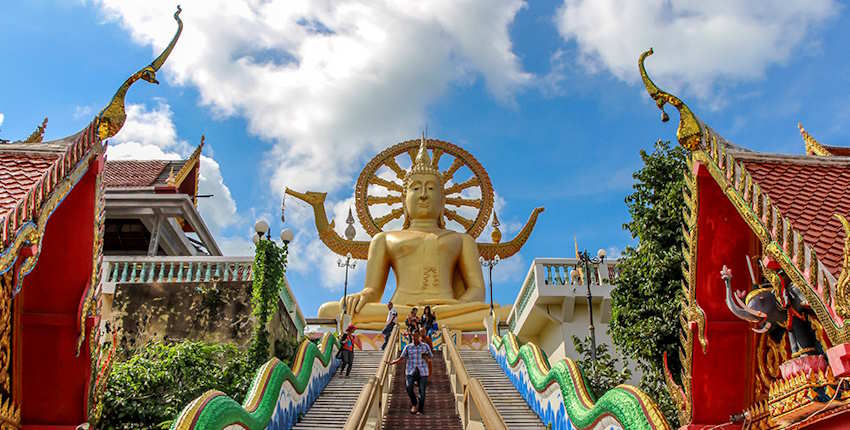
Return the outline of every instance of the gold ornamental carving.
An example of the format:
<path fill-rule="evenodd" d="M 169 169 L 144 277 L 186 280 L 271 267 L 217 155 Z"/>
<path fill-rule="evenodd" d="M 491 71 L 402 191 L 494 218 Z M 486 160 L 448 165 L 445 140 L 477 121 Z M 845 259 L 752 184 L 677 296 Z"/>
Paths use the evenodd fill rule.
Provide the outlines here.
<path fill-rule="evenodd" d="M 98 128 L 98 134 L 101 139 L 106 139 L 117 134 L 123 126 L 126 119 L 125 104 L 125 97 L 128 90 L 134 83 L 140 79 L 153 84 L 159 83 L 156 77 L 156 73 L 163 65 L 174 48 L 183 28 L 183 24 L 179 16 L 182 10 L 178 5 L 173 17 L 177 21 L 178 29 L 172 39 L 165 49 L 150 65 L 146 66 L 129 77 L 118 89 L 108 105 L 98 114 L 99 123 Z"/>
<path fill-rule="evenodd" d="M 430 165 L 437 170 L 441 164 L 449 167 L 441 171 L 443 193 L 447 205 L 455 207 L 444 212 L 445 217 L 463 227 L 465 231 L 473 237 L 478 237 L 485 227 L 490 217 L 494 202 L 494 192 L 489 176 L 481 164 L 467 151 L 451 143 L 427 138 L 426 145 L 431 150 Z M 400 163 L 413 164 L 420 141 L 416 139 L 402 142 L 384 150 L 367 163 L 359 176 L 355 188 L 356 211 L 361 224 L 369 235 L 373 236 L 384 230 L 384 226 L 391 220 L 403 218 L 402 197 L 403 183 L 406 171 L 401 168 Z M 386 212 L 388 205 L 389 213 L 376 217 L 373 213 L 374 206 L 378 206 Z M 466 171 L 472 172 L 470 176 L 457 181 L 456 177 Z M 457 211 L 465 210 L 473 213 L 465 216 Z M 370 194 L 377 192 L 386 193 L 382 195 Z"/>
<path fill-rule="evenodd" d="M 20 408 L 12 397 L 11 375 L 12 369 L 12 325 L 13 303 L 12 299 L 14 280 L 11 269 L 0 275 L 0 430 L 13 429 L 19 428 L 20 422 Z"/>
<path fill-rule="evenodd" d="M 654 53 L 653 49 L 651 48 L 640 55 L 638 63 L 640 74 L 646 89 L 655 102 L 657 106 L 662 112 L 662 121 L 667 122 L 670 118 L 664 109 L 664 105 L 669 103 L 679 111 L 680 119 L 677 131 L 677 137 L 680 144 L 684 147 L 690 150 L 695 150 L 699 148 L 702 141 L 702 131 L 699 120 L 681 99 L 658 88 L 650 78 L 645 69 L 644 62 L 646 58 Z"/>
<path fill-rule="evenodd" d="M 834 217 L 840 221 L 843 227 L 845 233 L 845 237 L 841 272 L 835 286 L 834 308 L 837 314 L 845 320 L 850 318 L 850 223 L 845 217 L 840 214 L 834 214 Z"/>
<path fill-rule="evenodd" d="M 807 132 L 804 128 L 801 123 L 798 123 L 798 128 L 802 137 L 804 141 L 807 155 L 812 155 L 816 156 L 829 157 L 834 156 L 825 147 Z"/>

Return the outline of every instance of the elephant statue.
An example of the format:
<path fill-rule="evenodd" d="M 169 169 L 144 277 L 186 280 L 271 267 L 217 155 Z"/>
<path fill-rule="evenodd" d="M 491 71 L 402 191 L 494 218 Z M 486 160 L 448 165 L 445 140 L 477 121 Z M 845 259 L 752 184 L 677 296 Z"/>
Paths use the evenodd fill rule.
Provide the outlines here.
<path fill-rule="evenodd" d="M 753 331 L 760 333 L 767 333 L 775 341 L 780 341 L 783 335 L 787 332 L 793 358 L 794 357 L 823 354 L 823 349 L 818 341 L 809 319 L 815 317 L 808 303 L 797 286 L 793 284 L 781 268 L 776 268 L 775 272 L 778 279 L 778 291 L 768 283 L 763 286 L 754 285 L 754 289 L 745 295 L 740 290 L 733 293 L 731 285 L 732 273 L 725 265 L 720 274 L 725 283 L 725 301 L 728 308 L 736 317 L 755 324 Z"/>

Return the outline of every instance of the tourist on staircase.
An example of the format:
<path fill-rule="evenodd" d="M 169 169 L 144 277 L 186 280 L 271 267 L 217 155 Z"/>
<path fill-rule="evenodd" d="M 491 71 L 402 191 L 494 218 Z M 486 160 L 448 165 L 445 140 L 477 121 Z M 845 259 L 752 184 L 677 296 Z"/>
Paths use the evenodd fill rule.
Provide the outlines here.
<path fill-rule="evenodd" d="M 418 309 L 415 307 L 413 307 L 405 322 L 407 331 L 407 335 L 409 342 L 412 342 L 412 337 L 413 333 L 418 332 L 419 319 L 417 315 Z"/>
<path fill-rule="evenodd" d="M 433 354 L 434 349 L 433 341 L 428 331 L 425 327 L 421 327 L 419 331 L 420 336 L 420 340 L 423 344 L 427 344 Z M 431 375 L 432 373 L 432 360 L 427 358 L 428 370 L 428 374 Z"/>
<path fill-rule="evenodd" d="M 391 301 L 387 303 L 388 311 L 387 319 L 386 324 L 382 332 L 384 337 L 384 341 L 381 347 L 381 350 L 384 350 L 395 325 L 398 316 L 398 312 L 393 308 L 393 304 Z"/>
<path fill-rule="evenodd" d="M 421 341 L 419 332 L 414 331 L 412 334 L 412 342 L 406 346 L 396 360 L 387 360 L 388 364 L 393 365 L 405 359 L 406 363 L 405 373 L 406 377 L 406 387 L 411 403 L 411 414 L 423 414 L 428 376 L 429 376 L 429 368 L 426 362 L 426 356 L 432 357 L 431 347 Z M 414 389 L 414 384 L 418 382 L 419 385 L 418 390 L 418 399 Z"/>
<path fill-rule="evenodd" d="M 349 325 L 346 330 L 346 333 L 340 338 L 341 348 L 338 357 L 342 359 L 342 364 L 339 369 L 340 374 L 345 369 L 345 376 L 349 377 L 353 363 L 355 344 L 359 349 L 361 346 L 360 341 L 354 334 L 356 327 L 353 325 Z"/>
<path fill-rule="evenodd" d="M 424 308 L 422 316 L 420 320 L 420 327 L 424 327 L 427 331 L 430 336 L 437 330 L 436 315 L 431 311 L 431 307 L 429 305 Z"/>

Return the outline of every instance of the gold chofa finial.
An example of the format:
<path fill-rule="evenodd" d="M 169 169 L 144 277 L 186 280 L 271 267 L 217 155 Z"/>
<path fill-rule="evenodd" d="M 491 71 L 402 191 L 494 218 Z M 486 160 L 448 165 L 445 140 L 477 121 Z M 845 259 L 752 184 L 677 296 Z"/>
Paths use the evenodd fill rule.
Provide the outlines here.
<path fill-rule="evenodd" d="M 668 115 L 664 110 L 664 105 L 669 103 L 679 111 L 680 119 L 677 134 L 678 141 L 684 147 L 690 150 L 694 150 L 699 148 L 702 141 L 702 133 L 698 119 L 688 107 L 677 97 L 659 89 L 649 77 L 645 69 L 644 62 L 646 57 L 652 55 L 654 51 L 652 48 L 640 55 L 638 63 L 640 73 L 644 84 L 649 94 L 653 99 L 658 107 L 662 112 L 662 121 L 666 123 L 669 119 Z"/>
<path fill-rule="evenodd" d="M 44 134 L 45 132 L 48 119 L 46 116 L 40 126 L 37 126 L 36 130 L 28 137 L 24 141 L 24 143 L 39 143 L 43 141 Z"/>
<path fill-rule="evenodd" d="M 116 92 L 109 104 L 100 112 L 97 118 L 99 122 L 98 127 L 98 134 L 101 139 L 105 139 L 113 136 L 118 133 L 122 127 L 126 119 L 126 114 L 124 106 L 125 97 L 128 90 L 135 82 L 141 79 L 153 84 L 159 83 L 156 77 L 156 73 L 165 62 L 175 46 L 178 39 L 182 31 L 183 25 L 182 20 L 178 17 L 182 10 L 178 4 L 174 17 L 178 25 L 178 29 L 169 44 L 161 54 L 149 65 L 136 72 L 127 79 Z"/>
<path fill-rule="evenodd" d="M 815 139 L 803 128 L 802 124 L 798 122 L 798 127 L 801 135 L 804 141 L 807 155 L 821 156 L 828 157 L 833 155 L 819 142 Z"/>

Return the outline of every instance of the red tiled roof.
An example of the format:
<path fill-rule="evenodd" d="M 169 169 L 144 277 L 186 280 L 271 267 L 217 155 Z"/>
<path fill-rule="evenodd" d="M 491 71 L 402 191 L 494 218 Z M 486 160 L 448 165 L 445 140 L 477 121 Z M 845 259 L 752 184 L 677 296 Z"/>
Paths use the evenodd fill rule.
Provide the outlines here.
<path fill-rule="evenodd" d="M 843 157 L 850 156 L 850 147 L 844 147 L 832 146 L 822 145 L 826 150 L 834 156 L 841 156 Z"/>
<path fill-rule="evenodd" d="M 748 172 L 779 210 L 803 236 L 804 240 L 815 249 L 818 258 L 836 278 L 841 271 L 845 235 L 841 223 L 833 217 L 834 212 L 850 217 L 850 159 L 843 162 L 814 162 L 809 158 L 789 158 L 776 159 L 742 159 Z"/>
<path fill-rule="evenodd" d="M 12 211 L 25 196 L 37 186 L 39 181 L 58 158 L 60 154 L 50 153 L 38 154 L 21 152 L 17 153 L 13 152 L 7 153 L 0 152 L 0 191 L 0 214 L 5 214 Z"/>
<path fill-rule="evenodd" d="M 53 141 L 40 143 L 15 142 L 0 144 L 0 255 L 9 252 L 7 246 L 17 235 L 21 226 L 38 218 L 43 205 L 52 194 L 55 187 L 67 178 L 82 160 L 87 159 L 92 153 L 92 149 L 100 140 L 97 135 L 97 121 L 93 121 L 86 128 L 77 134 Z"/>
<path fill-rule="evenodd" d="M 113 161 L 107 161 L 104 173 L 104 187 L 111 188 L 144 187 L 166 185 L 168 180 L 169 176 L 177 174 L 186 162 L 186 160 L 117 160 Z"/>
<path fill-rule="evenodd" d="M 141 187 L 152 186 L 170 161 L 158 160 L 148 160 L 144 161 L 130 160 L 118 160 L 116 161 L 107 161 L 104 172 L 104 177 L 103 182 L 105 187 L 109 188 L 114 187 Z"/>

